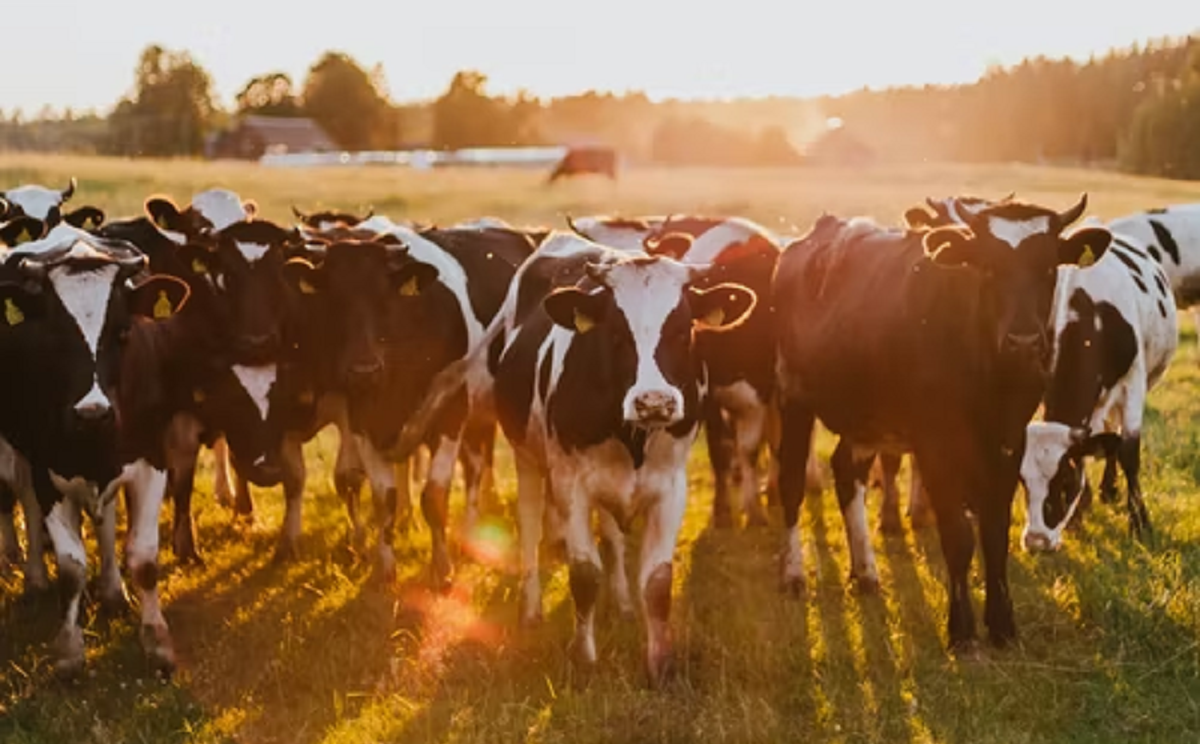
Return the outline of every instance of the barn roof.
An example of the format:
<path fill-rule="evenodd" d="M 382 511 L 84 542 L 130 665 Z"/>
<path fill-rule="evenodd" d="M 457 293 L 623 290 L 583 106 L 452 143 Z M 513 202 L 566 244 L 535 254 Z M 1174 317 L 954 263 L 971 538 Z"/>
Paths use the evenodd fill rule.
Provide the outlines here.
<path fill-rule="evenodd" d="M 237 126 L 243 133 L 255 135 L 267 150 L 294 152 L 328 151 L 339 149 L 315 121 L 309 118 L 293 117 L 273 117 L 249 115 L 241 118 Z"/>

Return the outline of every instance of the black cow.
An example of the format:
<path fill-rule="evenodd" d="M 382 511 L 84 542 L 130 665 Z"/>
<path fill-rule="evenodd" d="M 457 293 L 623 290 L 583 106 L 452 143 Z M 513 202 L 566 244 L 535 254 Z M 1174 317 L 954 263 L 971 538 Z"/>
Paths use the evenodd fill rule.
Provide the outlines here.
<path fill-rule="evenodd" d="M 121 435 L 130 421 L 117 399 L 126 374 L 122 367 L 133 336 L 142 325 L 173 315 L 186 301 L 187 285 L 168 277 L 141 275 L 147 259 L 126 242 L 103 239 L 61 223 L 42 240 L 27 243 L 7 254 L 0 275 L 0 297 L 6 309 L 0 344 L 5 348 L 5 395 L 0 397 L 0 422 L 5 438 L 29 460 L 32 482 L 55 550 L 65 619 L 55 644 L 58 671 L 75 673 L 83 664 L 83 636 L 78 622 L 86 569 L 86 553 L 80 535 L 81 511 L 93 518 L 102 555 L 100 600 L 108 604 L 122 604 L 124 595 L 115 561 L 115 494 L 131 477 Z M 143 637 L 158 639 L 165 628 L 140 547 L 147 538 L 147 521 L 131 531 L 130 563 L 142 595 Z M 143 502 L 131 494 L 130 509 L 136 511 Z M 156 654 L 162 647 L 153 639 L 146 648 Z M 157 515 L 155 511 L 153 537 L 157 541 Z M 149 384 L 138 375 L 137 386 Z"/>
<path fill-rule="evenodd" d="M 987 601 L 985 617 L 992 641 L 1000 646 L 1016 637 L 1007 580 L 1008 537 L 1012 502 L 1025 443 L 1025 427 L 1043 396 L 1050 346 L 1047 330 L 1058 266 L 1076 263 L 1089 248 L 1096 258 L 1106 250 L 1111 237 L 1107 230 L 1087 227 L 1065 236 L 1063 231 L 1083 214 L 1087 198 L 1063 213 L 1024 203 L 1004 203 L 966 217 L 967 227 L 945 227 L 923 233 L 882 229 L 869 222 L 822 217 L 806 237 L 788 247 L 781 258 L 773 290 L 779 333 L 781 414 L 780 479 L 786 534 L 782 579 L 786 589 L 800 590 L 804 577 L 797 523 L 803 492 L 803 468 L 816 416 L 840 438 L 833 460 L 836 485 L 850 544 L 852 576 L 864 590 L 877 587 L 878 577 L 867 531 L 863 498 L 867 471 L 877 450 L 913 451 L 935 513 L 949 573 L 949 644 L 960 648 L 976 635 L 967 577 L 975 542 L 964 506 L 978 515 L 986 572 Z"/>
<path fill-rule="evenodd" d="M 548 183 L 552 183 L 563 177 L 585 174 L 607 175 L 612 180 L 616 180 L 617 162 L 617 152 L 610 147 L 594 146 L 570 148 L 549 176 Z"/>

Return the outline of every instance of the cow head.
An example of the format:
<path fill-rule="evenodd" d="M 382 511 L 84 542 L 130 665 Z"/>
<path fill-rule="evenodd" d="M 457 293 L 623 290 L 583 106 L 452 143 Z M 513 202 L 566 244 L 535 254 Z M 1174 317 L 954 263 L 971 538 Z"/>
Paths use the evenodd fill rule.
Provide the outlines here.
<path fill-rule="evenodd" d="M 39 359 L 28 363 L 37 376 L 31 383 L 62 397 L 64 405 L 62 424 L 73 428 L 111 425 L 113 417 L 112 398 L 125 339 L 136 317 L 159 320 L 171 317 L 187 300 L 187 286 L 176 278 L 161 276 L 141 277 L 147 259 L 128 243 L 100 238 L 66 224 L 54 228 L 43 239 L 26 243 L 8 255 L 5 272 L 20 279 L 6 284 L 0 293 L 5 326 L 11 329 L 27 324 L 36 324 Z"/>
<path fill-rule="evenodd" d="M 1021 464 L 1020 473 L 1027 497 L 1026 521 L 1023 531 L 1023 545 L 1031 552 L 1057 550 L 1061 545 L 1063 532 L 1078 508 L 1084 483 L 1083 457 L 1097 455 L 1115 446 L 1120 436 L 1110 433 L 1090 434 L 1086 429 L 1055 422 L 1038 422 L 1027 425 L 1026 445 Z"/>
<path fill-rule="evenodd" d="M 923 230 L 952 225 L 965 225 L 968 217 L 974 216 L 986 209 L 1003 204 L 1011 203 L 1015 195 L 1011 193 L 998 201 L 993 201 L 973 196 L 951 197 L 936 199 L 926 198 L 926 206 L 919 206 L 911 208 L 905 212 L 904 219 L 910 229 Z"/>
<path fill-rule="evenodd" d="M 403 315 L 405 305 L 419 302 L 439 274 L 434 267 L 414 260 L 403 243 L 391 235 L 382 235 L 370 240 L 339 239 L 314 252 L 321 255 L 316 262 L 300 258 L 291 259 L 286 267 L 290 282 L 302 296 L 319 297 L 328 321 L 337 324 L 338 347 L 336 364 L 338 377 L 357 392 L 369 391 L 381 382 L 385 371 L 386 345 L 395 335 L 394 319 Z"/>
<path fill-rule="evenodd" d="M 257 204 L 251 200 L 244 201 L 234 192 L 223 189 L 212 189 L 196 194 L 186 208 L 181 209 L 167 196 L 153 196 L 146 200 L 145 209 L 150 219 L 161 232 L 175 242 L 181 244 L 223 229 L 237 222 L 253 220 L 257 213 Z"/>
<path fill-rule="evenodd" d="M 735 284 L 720 284 L 704 290 L 694 289 L 691 284 L 703 276 L 708 267 L 682 264 L 665 257 L 636 257 L 587 266 L 592 286 L 563 287 L 548 295 L 542 304 L 552 321 L 580 337 L 594 338 L 595 348 L 606 354 L 618 380 L 627 386 L 622 392 L 622 415 L 625 423 L 642 428 L 666 427 L 680 422 L 689 412 L 685 406 L 696 401 L 685 392 L 694 387 L 697 366 L 693 352 L 693 329 L 718 330 L 735 326 L 751 313 L 757 298 L 751 290 Z"/>
<path fill-rule="evenodd" d="M 325 231 L 337 228 L 351 228 L 370 219 L 374 214 L 374 210 L 369 208 L 363 216 L 356 216 L 345 212 L 325 211 L 306 214 L 293 205 L 292 210 L 299 223 L 306 229 L 318 231 Z"/>
<path fill-rule="evenodd" d="M 926 233 L 923 239 L 925 250 L 932 263 L 941 267 L 970 266 L 982 273 L 985 315 L 997 349 L 1007 359 L 1044 372 L 1049 360 L 1050 343 L 1048 324 L 1059 265 L 1089 265 L 1101 257 L 1111 242 L 1111 233 L 1102 227 L 1085 227 L 1064 235 L 1066 228 L 1081 217 L 1088 201 L 1085 193 L 1076 205 L 1061 213 L 1038 206 L 1022 203 L 1007 203 L 993 206 L 965 216 L 965 226 L 940 227 Z"/>
<path fill-rule="evenodd" d="M 14 188 L 2 194 L 7 206 L 0 214 L 0 221 L 9 220 L 20 216 L 24 216 L 48 222 L 53 226 L 58 221 L 62 207 L 74 194 L 76 187 L 76 179 L 72 177 L 67 187 L 61 191 L 38 185 L 26 185 Z"/>
<path fill-rule="evenodd" d="M 238 221 L 208 235 L 214 241 L 209 244 L 190 243 L 178 248 L 180 260 L 196 276 L 192 281 L 202 280 L 210 289 L 214 311 L 219 316 L 217 321 L 231 332 L 233 359 L 242 364 L 264 364 L 275 360 L 281 352 L 287 322 L 294 307 L 295 296 L 284 272 L 284 266 L 293 251 L 303 245 L 304 240 L 297 230 L 288 230 L 267 221 Z"/>

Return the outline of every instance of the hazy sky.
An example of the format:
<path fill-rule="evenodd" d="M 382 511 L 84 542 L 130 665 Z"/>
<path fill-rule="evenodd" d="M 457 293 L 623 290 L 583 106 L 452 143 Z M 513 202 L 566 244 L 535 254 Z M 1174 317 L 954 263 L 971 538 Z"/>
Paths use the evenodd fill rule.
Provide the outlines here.
<path fill-rule="evenodd" d="M 32 114 L 43 105 L 107 108 L 129 89 L 138 52 L 149 42 L 190 50 L 213 77 L 222 104 L 229 105 L 238 89 L 253 75 L 280 68 L 299 82 L 323 49 L 346 50 L 365 66 L 383 63 L 395 99 L 432 98 L 444 89 L 456 69 L 475 68 L 488 74 L 492 92 L 510 92 L 523 86 L 542 96 L 594 88 L 614 90 L 643 89 L 653 96 L 705 97 L 839 92 L 863 86 L 966 81 L 976 78 L 989 63 L 1012 63 L 1027 55 L 1078 56 L 1148 38 L 1200 31 L 1200 0 L 1009 0 L 1003 5 L 965 0 L 838 0 L 816 3 L 803 0 L 672 1 L 640 0 L 443 0 L 374 2 L 370 0 L 40 0 L 4 10 L 6 32 L 0 44 L 0 108 L 19 106 Z"/>

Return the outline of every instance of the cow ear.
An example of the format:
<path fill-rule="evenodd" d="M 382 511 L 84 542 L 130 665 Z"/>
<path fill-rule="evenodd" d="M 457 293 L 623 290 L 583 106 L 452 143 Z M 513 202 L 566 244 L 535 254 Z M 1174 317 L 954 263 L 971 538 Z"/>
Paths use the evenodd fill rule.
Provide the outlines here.
<path fill-rule="evenodd" d="M 951 267 L 972 264 L 977 261 L 976 251 L 972 247 L 973 239 L 969 232 L 959 226 L 943 226 L 925 233 L 923 240 L 924 249 L 926 254 L 935 264 L 945 267 Z"/>
<path fill-rule="evenodd" d="M 168 197 L 162 196 L 152 196 L 145 201 L 145 210 L 149 218 L 159 229 L 177 232 L 186 232 L 186 227 L 182 213 L 172 200 Z"/>
<path fill-rule="evenodd" d="M 242 207 L 245 214 L 245 219 L 248 221 L 253 221 L 257 216 L 259 208 L 255 200 L 246 200 L 242 202 Z"/>
<path fill-rule="evenodd" d="M 98 228 L 104 223 L 106 215 L 103 210 L 92 206 L 83 206 L 65 215 L 62 219 L 67 223 L 82 230 L 93 230 Z"/>
<path fill-rule="evenodd" d="M 8 282 L 0 284 L 0 329 L 13 328 L 39 316 L 43 309 L 44 299 L 32 292 L 22 284 Z"/>
<path fill-rule="evenodd" d="M 12 247 L 16 247 L 26 243 L 40 239 L 46 233 L 46 224 L 41 220 L 26 216 L 22 216 L 12 220 L 0 227 L 0 244 Z"/>
<path fill-rule="evenodd" d="M 904 214 L 904 219 L 909 229 L 916 230 L 933 229 L 935 226 L 936 215 L 932 214 L 928 209 L 919 206 L 908 209 Z"/>
<path fill-rule="evenodd" d="M 307 260 L 302 258 L 292 258 L 285 262 L 283 269 L 285 277 L 289 285 L 295 288 L 301 295 L 313 295 L 324 291 L 324 274 Z"/>
<path fill-rule="evenodd" d="M 156 320 L 165 320 L 181 310 L 186 303 L 189 293 L 188 285 L 180 279 L 168 275 L 156 274 L 148 277 L 132 287 L 129 294 L 129 307 L 132 314 Z"/>
<path fill-rule="evenodd" d="M 1076 265 L 1082 268 L 1092 265 L 1101 258 L 1111 245 L 1112 235 L 1107 229 L 1100 227 L 1086 227 L 1075 231 L 1069 236 L 1059 240 L 1059 265 Z"/>
<path fill-rule="evenodd" d="M 439 273 L 435 267 L 416 261 L 408 261 L 391 272 L 392 280 L 398 294 L 403 297 L 416 297 L 425 293 L 430 285 L 437 280 Z"/>
<path fill-rule="evenodd" d="M 722 283 L 706 289 L 689 288 L 687 297 L 694 320 L 701 330 L 722 330 L 737 326 L 747 318 L 757 304 L 757 294 L 743 285 L 731 283 Z"/>
<path fill-rule="evenodd" d="M 604 318 L 608 304 L 607 292 L 602 290 L 594 293 L 588 293 L 576 287 L 565 287 L 552 292 L 543 301 L 543 307 L 554 323 L 575 333 L 584 334 L 590 331 Z"/>
<path fill-rule="evenodd" d="M 190 243 L 176 247 L 176 254 L 187 270 L 198 276 L 206 276 L 219 273 L 220 267 L 219 256 L 216 251 L 202 245 Z"/>
<path fill-rule="evenodd" d="M 658 256 L 666 256 L 676 260 L 681 260 L 691 247 L 693 242 L 693 237 L 685 233 L 673 232 L 659 237 L 649 236 L 643 240 L 643 246 L 647 253 Z"/>

